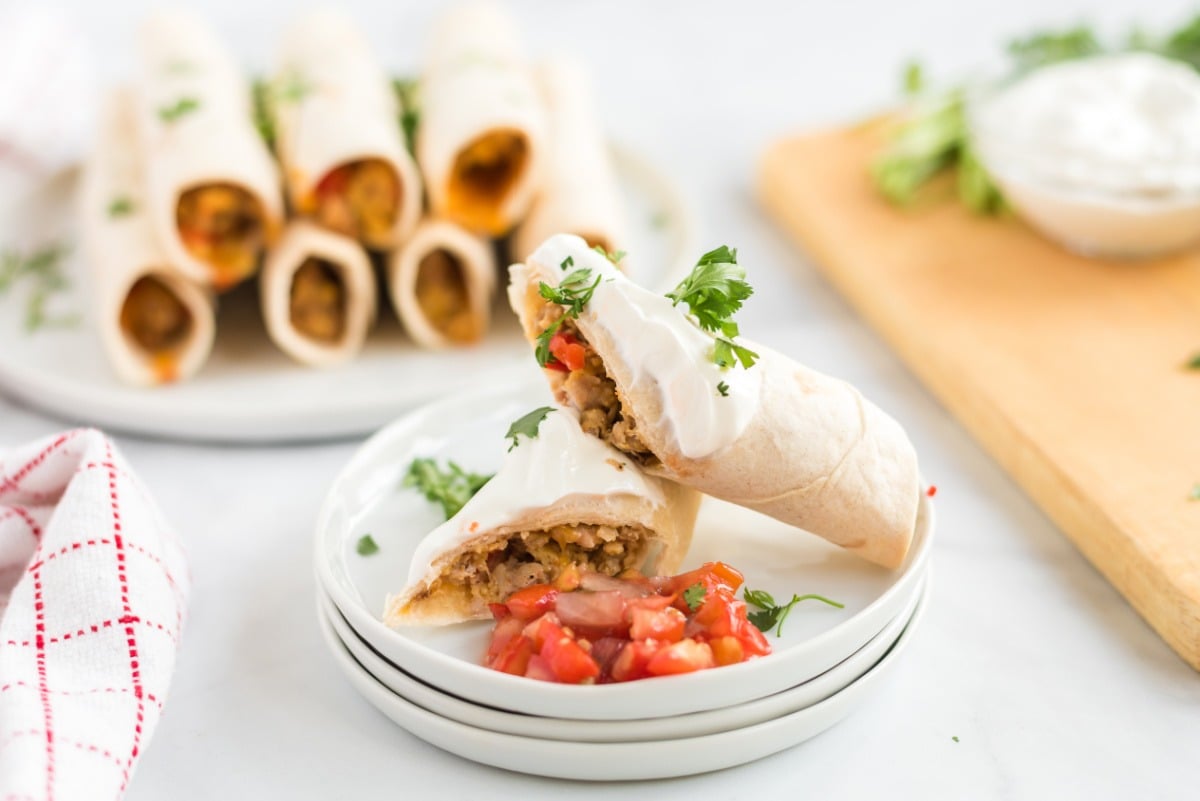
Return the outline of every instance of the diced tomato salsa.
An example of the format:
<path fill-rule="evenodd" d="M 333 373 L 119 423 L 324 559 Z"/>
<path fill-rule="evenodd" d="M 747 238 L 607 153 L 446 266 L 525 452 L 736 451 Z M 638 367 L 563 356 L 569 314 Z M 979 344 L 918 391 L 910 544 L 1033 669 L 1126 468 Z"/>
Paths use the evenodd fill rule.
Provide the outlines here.
<path fill-rule="evenodd" d="M 748 620 L 745 602 L 735 596 L 744 579 L 740 573 L 722 562 L 712 562 L 692 571 L 672 577 L 645 578 L 640 575 L 623 579 L 569 569 L 553 584 L 538 584 L 519 590 L 504 602 L 490 606 L 496 622 L 484 663 L 494 670 L 550 682 L 578 684 L 609 683 L 685 673 L 742 662 L 772 653 L 764 634 Z"/>

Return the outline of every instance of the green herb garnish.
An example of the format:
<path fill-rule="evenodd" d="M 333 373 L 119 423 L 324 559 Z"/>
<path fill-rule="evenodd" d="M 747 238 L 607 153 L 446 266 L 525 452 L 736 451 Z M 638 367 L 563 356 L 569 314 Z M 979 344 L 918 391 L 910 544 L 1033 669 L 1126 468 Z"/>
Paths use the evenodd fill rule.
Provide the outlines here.
<path fill-rule="evenodd" d="M 560 264 L 560 268 L 565 272 L 566 270 L 574 265 L 574 261 L 573 256 L 568 255 Z"/>
<path fill-rule="evenodd" d="M 1091 28 L 1079 26 L 1061 31 L 1041 32 L 1011 41 L 1006 48 L 1017 72 L 1022 73 L 1047 65 L 1099 54 L 1104 50 Z"/>
<path fill-rule="evenodd" d="M 440 505 L 447 520 L 452 517 L 494 476 L 469 473 L 453 462 L 447 462 L 447 469 L 440 468 L 432 458 L 417 458 L 411 463 L 401 485 L 416 488 L 430 501 Z"/>
<path fill-rule="evenodd" d="M 550 341 L 562 326 L 567 318 L 565 316 L 557 319 L 536 337 L 535 357 L 539 366 L 544 367 L 550 362 L 552 355 L 550 352 Z"/>
<path fill-rule="evenodd" d="M 419 80 L 411 78 L 398 78 L 393 80 L 393 88 L 401 110 L 399 122 L 405 137 L 406 144 L 410 153 L 415 153 L 416 135 L 420 120 L 419 87 Z"/>
<path fill-rule="evenodd" d="M 361 556 L 369 556 L 379 552 L 379 547 L 373 538 L 371 534 L 365 534 L 357 541 L 356 548 L 357 554 Z"/>
<path fill-rule="evenodd" d="M 541 407 L 528 413 L 512 423 L 504 437 L 513 441 L 507 451 L 511 451 L 519 445 L 518 437 L 522 435 L 532 439 L 537 437 L 540 425 L 549 413 L 555 410 L 551 407 Z"/>
<path fill-rule="evenodd" d="M 253 82 L 252 88 L 254 119 L 254 123 L 261 137 L 270 149 L 274 150 L 276 142 L 276 134 L 270 84 L 264 80 L 258 79 Z"/>
<path fill-rule="evenodd" d="M 902 83 L 903 92 L 907 96 L 912 97 L 921 93 L 925 87 L 925 79 L 923 66 L 919 61 L 913 60 L 906 64 L 903 72 Z"/>
<path fill-rule="evenodd" d="M 957 743 L 960 742 L 959 738 L 956 734 L 955 736 L 952 736 L 952 738 L 953 742 Z"/>
<path fill-rule="evenodd" d="M 743 590 L 746 602 L 761 609 L 748 614 L 748 619 L 763 632 L 768 632 L 774 629 L 777 637 L 782 636 L 782 625 L 793 607 L 805 600 L 817 600 L 839 609 L 844 608 L 844 604 L 829 599 L 823 596 L 814 594 L 798 595 L 793 595 L 791 600 L 783 605 L 776 604 L 775 600 L 770 593 L 760 590 L 751 590 L 747 588 Z"/>
<path fill-rule="evenodd" d="M 26 300 L 24 328 L 29 333 L 45 328 L 63 328 L 77 326 L 81 319 L 78 313 L 54 316 L 48 313 L 47 306 L 52 296 L 68 288 L 70 283 L 63 270 L 63 260 L 69 249 L 61 244 L 53 243 L 38 249 L 27 255 L 14 250 L 0 251 L 0 294 L 8 292 L 19 282 L 30 284 L 30 290 Z"/>
<path fill-rule="evenodd" d="M 728 397 L 729 389 L 729 385 L 724 381 L 718 382 L 717 389 L 718 393 L 723 397 Z"/>
<path fill-rule="evenodd" d="M 603 256 L 615 265 L 618 265 L 623 258 L 627 255 L 625 251 L 619 250 L 613 252 L 609 252 L 599 245 L 595 245 L 591 249 Z"/>
<path fill-rule="evenodd" d="M 1188 499 L 1191 501 L 1200 501 L 1200 482 L 1197 482 L 1192 488 L 1189 494 Z"/>
<path fill-rule="evenodd" d="M 110 218 L 118 218 L 127 216 L 133 212 L 135 207 L 133 201 L 127 196 L 120 196 L 112 200 L 107 209 L 107 213 Z"/>
<path fill-rule="evenodd" d="M 581 268 L 570 273 L 555 287 L 543 282 L 539 283 L 539 292 L 542 297 L 552 302 L 566 307 L 564 315 L 556 320 L 540 333 L 536 339 L 535 358 L 540 366 L 545 367 L 552 358 L 549 347 L 550 341 L 568 318 L 578 318 L 583 308 L 590 300 L 602 277 L 598 273 L 592 281 L 593 271 L 589 268 Z M 569 266 L 565 259 L 562 266 Z"/>
<path fill-rule="evenodd" d="M 1200 370 L 1200 352 L 1196 352 L 1184 365 L 1185 369 L 1194 370 Z"/>
<path fill-rule="evenodd" d="M 704 585 L 698 582 L 683 590 L 683 598 L 689 609 L 694 612 L 698 610 L 703 603 L 707 593 Z"/>
<path fill-rule="evenodd" d="M 755 364 L 758 354 L 732 341 L 739 333 L 739 326 L 731 318 L 754 292 L 745 278 L 745 270 L 737 264 L 737 251 L 723 245 L 703 255 L 691 273 L 671 292 L 666 295 L 676 306 L 684 302 L 701 328 L 717 335 L 712 357 L 714 362 L 723 368 L 727 368 L 739 361 L 745 369 Z"/>
<path fill-rule="evenodd" d="M 197 110 L 200 106 L 200 101 L 193 97 L 181 97 L 174 103 L 166 106 L 160 107 L 157 112 L 159 117 L 163 122 L 172 123 L 176 122 L 184 116 Z"/>

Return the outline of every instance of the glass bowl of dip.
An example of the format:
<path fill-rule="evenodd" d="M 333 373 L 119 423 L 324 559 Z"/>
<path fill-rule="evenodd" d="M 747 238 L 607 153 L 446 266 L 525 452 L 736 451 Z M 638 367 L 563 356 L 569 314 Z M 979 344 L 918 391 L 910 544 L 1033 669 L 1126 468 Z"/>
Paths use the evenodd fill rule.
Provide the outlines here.
<path fill-rule="evenodd" d="M 967 96 L 967 122 L 973 149 L 1013 209 L 1047 237 L 1080 254 L 1102 258 L 1137 259 L 1176 252 L 1200 241 L 1200 76 L 1189 66 L 1146 53 L 1125 53 L 1092 57 L 1043 67 L 1021 76 L 976 87 Z"/>

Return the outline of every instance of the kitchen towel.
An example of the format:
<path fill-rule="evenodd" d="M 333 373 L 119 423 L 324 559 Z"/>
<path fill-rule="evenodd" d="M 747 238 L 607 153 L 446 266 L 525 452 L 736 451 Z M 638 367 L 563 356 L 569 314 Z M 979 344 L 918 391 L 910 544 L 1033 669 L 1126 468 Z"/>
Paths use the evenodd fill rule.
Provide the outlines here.
<path fill-rule="evenodd" d="M 103 801 L 121 798 L 161 714 L 174 664 L 184 616 L 188 585 L 186 559 L 176 537 L 138 479 L 106 437 L 95 430 L 76 430 L 0 454 L 0 801 Z"/>

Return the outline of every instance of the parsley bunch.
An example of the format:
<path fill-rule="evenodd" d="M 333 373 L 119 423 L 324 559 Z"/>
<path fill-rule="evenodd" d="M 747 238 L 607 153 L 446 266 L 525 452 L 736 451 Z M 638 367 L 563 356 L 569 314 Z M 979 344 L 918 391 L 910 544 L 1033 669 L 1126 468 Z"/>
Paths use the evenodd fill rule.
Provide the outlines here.
<path fill-rule="evenodd" d="M 440 505 L 447 520 L 452 517 L 494 476 L 466 472 L 454 462 L 448 462 L 448 467 L 442 470 L 432 458 L 417 458 L 411 463 L 401 485 L 416 488 L 430 501 Z"/>
<path fill-rule="evenodd" d="M 737 264 L 737 251 L 724 245 L 702 255 L 692 272 L 671 292 L 666 295 L 675 306 L 685 303 L 701 328 L 717 335 L 712 360 L 724 369 L 740 362 L 744 369 L 753 366 L 758 358 L 757 353 L 734 342 L 739 333 L 738 324 L 731 319 L 753 293 L 753 289 L 745 279 L 745 270 Z"/>

